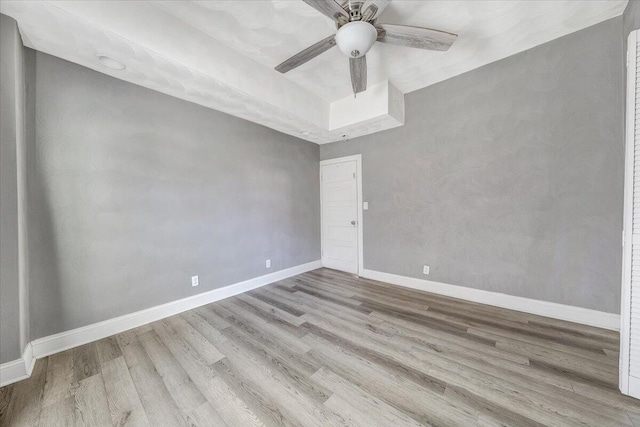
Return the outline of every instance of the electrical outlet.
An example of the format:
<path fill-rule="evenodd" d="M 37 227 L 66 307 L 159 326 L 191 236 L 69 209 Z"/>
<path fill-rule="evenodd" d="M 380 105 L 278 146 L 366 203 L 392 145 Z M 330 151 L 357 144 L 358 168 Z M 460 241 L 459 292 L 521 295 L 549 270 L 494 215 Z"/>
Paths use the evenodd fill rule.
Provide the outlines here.
<path fill-rule="evenodd" d="M 271 268 L 271 261 L 272 260 L 268 259 L 265 264 L 266 264 L 266 268 Z"/>
<path fill-rule="evenodd" d="M 426 265 L 424 265 L 423 268 L 423 274 L 425 275 L 429 275 L 430 273 L 430 267 Z"/>
<path fill-rule="evenodd" d="M 369 209 L 369 205 L 368 202 L 363 202 L 363 210 L 367 210 Z"/>
<path fill-rule="evenodd" d="M 191 281 L 192 287 L 198 286 L 199 284 L 199 277 L 197 276 L 192 276 Z"/>

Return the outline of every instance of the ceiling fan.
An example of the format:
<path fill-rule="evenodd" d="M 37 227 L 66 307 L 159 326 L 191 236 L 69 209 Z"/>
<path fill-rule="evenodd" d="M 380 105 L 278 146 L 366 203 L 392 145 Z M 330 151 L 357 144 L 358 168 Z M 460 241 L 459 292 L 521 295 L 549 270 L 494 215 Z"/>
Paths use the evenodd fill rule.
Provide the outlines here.
<path fill-rule="evenodd" d="M 445 32 L 425 28 L 390 24 L 377 24 L 376 20 L 392 0 L 348 0 L 341 4 L 336 0 L 303 0 L 304 2 L 335 21 L 337 28 L 336 34 L 328 37 L 314 44 L 276 66 L 275 70 L 285 73 L 307 62 L 336 45 L 349 58 L 351 79 L 354 96 L 366 90 L 367 80 L 366 54 L 376 41 L 385 43 L 429 50 L 447 51 L 456 39 L 457 35 Z"/>

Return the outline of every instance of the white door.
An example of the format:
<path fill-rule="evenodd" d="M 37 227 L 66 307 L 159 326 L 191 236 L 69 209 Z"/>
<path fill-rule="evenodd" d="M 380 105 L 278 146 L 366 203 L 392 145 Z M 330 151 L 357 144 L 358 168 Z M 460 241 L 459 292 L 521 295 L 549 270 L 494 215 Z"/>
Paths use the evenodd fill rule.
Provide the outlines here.
<path fill-rule="evenodd" d="M 627 64 L 626 150 L 625 154 L 624 225 L 623 276 L 621 320 L 620 381 L 620 390 L 625 394 L 640 398 L 640 107 L 640 43 L 637 30 L 630 34 L 628 41 Z"/>
<path fill-rule="evenodd" d="M 357 160 L 352 160 L 327 163 L 322 162 L 320 167 L 321 177 L 322 233 L 322 262 L 325 267 L 352 273 L 358 275 L 358 240 L 358 211 L 359 203 L 358 199 Z"/>

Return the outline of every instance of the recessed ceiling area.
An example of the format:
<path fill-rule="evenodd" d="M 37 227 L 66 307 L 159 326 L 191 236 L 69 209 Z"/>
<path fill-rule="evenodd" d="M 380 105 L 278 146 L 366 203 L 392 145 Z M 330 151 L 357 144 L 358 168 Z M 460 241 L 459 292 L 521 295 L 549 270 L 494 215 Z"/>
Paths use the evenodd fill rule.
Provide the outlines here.
<path fill-rule="evenodd" d="M 377 22 L 434 28 L 457 34 L 458 38 L 449 51 L 439 52 L 375 43 L 367 55 L 369 91 L 352 98 L 348 59 L 335 47 L 284 75 L 273 68 L 286 59 L 336 31 L 334 23 L 301 0 L 267 1 L 33 1 L 1 1 L 0 12 L 16 19 L 26 46 L 127 81 L 249 120 L 297 137 L 321 144 L 341 140 L 345 134 L 355 137 L 402 125 L 404 121 L 403 95 L 533 47 L 621 14 L 628 0 L 582 1 L 393 1 Z M 96 60 L 96 55 L 105 55 L 126 65 L 124 70 L 106 68 Z"/>

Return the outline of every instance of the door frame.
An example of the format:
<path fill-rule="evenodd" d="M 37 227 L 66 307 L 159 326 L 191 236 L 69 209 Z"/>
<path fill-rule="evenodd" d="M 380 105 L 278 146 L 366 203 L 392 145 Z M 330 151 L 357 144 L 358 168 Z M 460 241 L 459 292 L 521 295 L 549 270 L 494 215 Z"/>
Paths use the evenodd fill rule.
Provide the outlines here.
<path fill-rule="evenodd" d="M 636 89 L 636 46 L 638 38 L 638 30 L 629 33 L 626 56 L 626 65 L 627 75 L 625 91 L 626 95 L 625 140 L 624 201 L 623 215 L 622 256 L 621 322 L 620 331 L 619 388 L 622 393 L 627 395 L 632 394 L 629 379 L 631 308 L 631 281 L 633 233 L 633 212 L 635 137 Z"/>
<path fill-rule="evenodd" d="M 356 160 L 356 176 L 357 198 L 357 240 L 358 252 L 357 272 L 358 276 L 362 276 L 364 268 L 363 263 L 363 216 L 362 185 L 362 154 L 347 156 L 319 161 L 320 200 L 321 213 L 321 261 L 323 258 L 324 248 L 323 205 L 323 196 L 322 166 L 352 161 Z"/>

